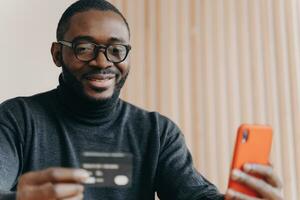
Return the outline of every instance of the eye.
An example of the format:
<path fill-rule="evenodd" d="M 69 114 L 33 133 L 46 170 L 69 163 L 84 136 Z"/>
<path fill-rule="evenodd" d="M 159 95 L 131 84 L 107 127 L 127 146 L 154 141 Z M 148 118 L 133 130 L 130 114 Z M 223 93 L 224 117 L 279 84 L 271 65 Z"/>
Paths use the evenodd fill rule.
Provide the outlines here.
<path fill-rule="evenodd" d="M 121 51 L 121 49 L 117 46 L 115 46 L 111 49 L 111 53 L 115 55 L 120 53 Z"/>
<path fill-rule="evenodd" d="M 94 50 L 94 45 L 89 43 L 80 43 L 82 44 L 77 44 L 75 47 L 75 52 L 78 54 L 92 53 Z"/>
<path fill-rule="evenodd" d="M 126 53 L 126 49 L 125 46 L 119 45 L 111 45 L 108 49 L 109 53 L 114 56 L 120 56 Z"/>

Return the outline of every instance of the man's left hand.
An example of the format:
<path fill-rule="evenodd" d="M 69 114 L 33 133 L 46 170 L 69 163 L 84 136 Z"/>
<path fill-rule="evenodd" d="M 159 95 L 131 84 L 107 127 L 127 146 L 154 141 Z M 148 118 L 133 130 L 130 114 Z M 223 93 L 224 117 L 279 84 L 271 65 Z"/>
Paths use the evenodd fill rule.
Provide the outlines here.
<path fill-rule="evenodd" d="M 243 171 L 237 170 L 233 170 L 231 176 L 232 179 L 245 185 L 251 188 L 259 194 L 260 194 L 261 198 L 255 198 L 238 192 L 228 188 L 226 195 L 226 199 L 230 200 L 234 199 L 235 200 L 257 200 L 261 199 L 270 200 L 283 200 L 282 186 L 282 182 L 274 171 L 272 166 L 269 166 L 257 164 L 244 164 Z M 259 175 L 262 179 L 257 178 L 253 176 L 249 175 L 249 173 Z"/>

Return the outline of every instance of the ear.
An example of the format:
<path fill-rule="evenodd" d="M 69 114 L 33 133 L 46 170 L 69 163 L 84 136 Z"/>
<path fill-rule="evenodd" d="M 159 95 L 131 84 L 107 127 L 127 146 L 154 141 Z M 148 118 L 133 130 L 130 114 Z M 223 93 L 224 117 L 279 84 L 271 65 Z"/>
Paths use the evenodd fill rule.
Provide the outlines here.
<path fill-rule="evenodd" d="M 61 67 L 62 65 L 62 56 L 61 47 L 59 43 L 55 42 L 53 42 L 51 48 L 51 50 L 52 58 L 54 62 L 57 67 Z"/>

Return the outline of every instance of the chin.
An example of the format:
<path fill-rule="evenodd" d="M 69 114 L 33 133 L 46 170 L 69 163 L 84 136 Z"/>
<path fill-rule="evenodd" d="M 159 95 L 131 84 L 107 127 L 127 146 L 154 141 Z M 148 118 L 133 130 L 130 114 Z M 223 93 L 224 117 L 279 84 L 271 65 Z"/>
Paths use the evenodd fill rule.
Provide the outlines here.
<path fill-rule="evenodd" d="M 85 95 L 84 96 L 89 100 L 95 102 L 99 102 L 107 100 L 111 98 L 112 98 L 113 94 L 113 92 L 106 91 L 102 91 L 100 92 L 84 92 Z"/>

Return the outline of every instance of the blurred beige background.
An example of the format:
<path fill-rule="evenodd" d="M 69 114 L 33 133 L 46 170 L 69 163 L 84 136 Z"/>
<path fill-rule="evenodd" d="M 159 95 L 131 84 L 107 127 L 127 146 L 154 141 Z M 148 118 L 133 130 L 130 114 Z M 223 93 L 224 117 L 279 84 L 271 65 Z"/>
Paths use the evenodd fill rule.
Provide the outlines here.
<path fill-rule="evenodd" d="M 300 121 L 300 13 L 299 0 L 110 0 L 122 10 L 127 17 L 131 26 L 133 51 L 131 53 L 132 69 L 122 96 L 129 101 L 150 110 L 157 110 L 173 119 L 182 129 L 189 147 L 193 155 L 195 164 L 199 171 L 219 187 L 223 193 L 226 189 L 236 129 L 242 123 L 264 123 L 272 125 L 274 129 L 274 139 L 271 160 L 284 182 L 285 199 L 292 200 L 300 199 L 300 144 L 300 132 L 297 125 Z M 63 11 L 74 0 L 11 0 L 1 2 L 0 13 L 0 43 L 2 47 L 0 51 L 1 60 L 0 75 L 0 102 L 19 95 L 29 95 L 54 88 L 57 84 L 57 77 L 60 71 L 52 62 L 50 54 L 50 45 L 55 39 L 56 25 Z"/>

